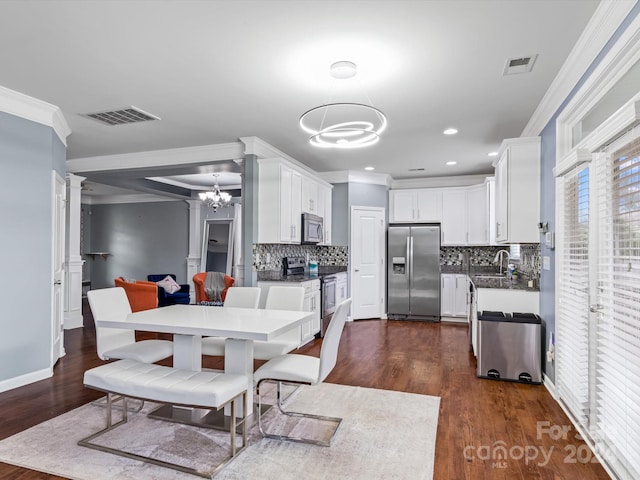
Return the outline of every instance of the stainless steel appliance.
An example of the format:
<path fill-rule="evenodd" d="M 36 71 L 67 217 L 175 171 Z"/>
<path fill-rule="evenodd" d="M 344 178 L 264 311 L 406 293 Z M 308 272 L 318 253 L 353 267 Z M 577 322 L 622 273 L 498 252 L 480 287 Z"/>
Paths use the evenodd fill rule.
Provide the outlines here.
<path fill-rule="evenodd" d="M 321 329 L 320 336 L 323 337 L 333 314 L 336 308 L 337 288 L 337 278 L 334 274 L 321 277 L 322 288 L 321 286 Z"/>
<path fill-rule="evenodd" d="M 323 223 L 323 218 L 309 213 L 302 213 L 301 229 L 302 233 L 301 242 L 303 244 L 315 244 L 323 242 L 323 234 L 324 230 Z"/>
<path fill-rule="evenodd" d="M 517 381 L 525 383 L 541 383 L 541 318 L 533 313 L 515 313 L 506 316 L 503 312 L 495 312 L 483 311 L 478 318 L 479 326 L 477 377 Z"/>
<path fill-rule="evenodd" d="M 387 301 L 388 309 L 388 318 L 397 319 L 430 320 L 440 321 L 440 225 L 420 224 L 404 225 L 389 225 L 388 236 L 388 297 Z"/>
<path fill-rule="evenodd" d="M 283 275 L 286 276 L 299 275 L 303 275 L 306 262 L 304 258 L 300 257 L 283 257 L 282 264 L 283 262 Z"/>

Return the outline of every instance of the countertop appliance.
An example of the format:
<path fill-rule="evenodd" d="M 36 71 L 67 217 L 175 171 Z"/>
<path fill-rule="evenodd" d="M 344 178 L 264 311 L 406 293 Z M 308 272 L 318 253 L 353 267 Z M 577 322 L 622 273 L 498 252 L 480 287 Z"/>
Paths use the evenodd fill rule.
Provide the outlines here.
<path fill-rule="evenodd" d="M 492 311 L 483 311 L 478 317 L 479 326 L 477 376 L 483 378 L 517 381 L 524 383 L 541 383 L 541 320 L 539 316 L 532 313 L 515 313 L 511 315 Z"/>
<path fill-rule="evenodd" d="M 389 226 L 388 235 L 388 297 L 387 301 L 388 309 L 388 319 L 400 319 L 440 321 L 440 290 L 441 286 L 440 275 L 440 226 L 431 224 L 397 224 Z"/>
<path fill-rule="evenodd" d="M 302 235 L 301 240 L 301 244 L 315 244 L 323 242 L 323 234 L 324 230 L 323 223 L 323 218 L 309 213 L 302 213 L 301 228 Z"/>
<path fill-rule="evenodd" d="M 303 275 L 305 270 L 305 259 L 301 257 L 283 257 L 283 276 L 299 275 Z"/>

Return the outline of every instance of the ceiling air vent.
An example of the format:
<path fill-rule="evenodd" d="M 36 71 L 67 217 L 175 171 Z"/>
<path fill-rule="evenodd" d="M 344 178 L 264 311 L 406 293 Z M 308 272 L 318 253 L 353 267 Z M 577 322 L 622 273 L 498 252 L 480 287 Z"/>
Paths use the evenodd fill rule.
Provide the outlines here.
<path fill-rule="evenodd" d="M 407 170 L 411 172 L 419 171 L 423 171 L 426 169 L 424 168 L 411 168 Z"/>
<path fill-rule="evenodd" d="M 538 54 L 515 58 L 507 60 L 503 73 L 503 75 L 508 75 L 531 72 Z"/>
<path fill-rule="evenodd" d="M 156 120 L 160 120 L 160 118 L 156 116 L 132 106 L 129 107 L 110 111 L 99 112 L 86 114 L 83 115 L 111 126 Z"/>

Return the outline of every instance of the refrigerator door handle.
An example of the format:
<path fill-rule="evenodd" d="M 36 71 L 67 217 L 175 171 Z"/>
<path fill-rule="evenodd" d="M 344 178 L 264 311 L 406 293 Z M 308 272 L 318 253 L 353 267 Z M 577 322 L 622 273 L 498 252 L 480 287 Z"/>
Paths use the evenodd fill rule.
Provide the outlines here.
<path fill-rule="evenodd" d="M 409 275 L 409 289 L 413 288 L 413 235 L 410 235 L 408 239 L 408 249 L 407 264 L 407 268 Z"/>

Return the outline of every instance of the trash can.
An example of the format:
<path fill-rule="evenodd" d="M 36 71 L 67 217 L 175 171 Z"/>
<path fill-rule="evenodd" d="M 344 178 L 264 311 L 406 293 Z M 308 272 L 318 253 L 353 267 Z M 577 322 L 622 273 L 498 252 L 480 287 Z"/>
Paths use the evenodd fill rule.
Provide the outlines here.
<path fill-rule="evenodd" d="M 538 315 L 531 313 L 520 313 L 506 314 L 502 312 L 484 311 L 478 317 L 479 325 L 477 377 L 484 378 L 515 381 L 525 383 L 541 383 L 541 320 Z"/>

